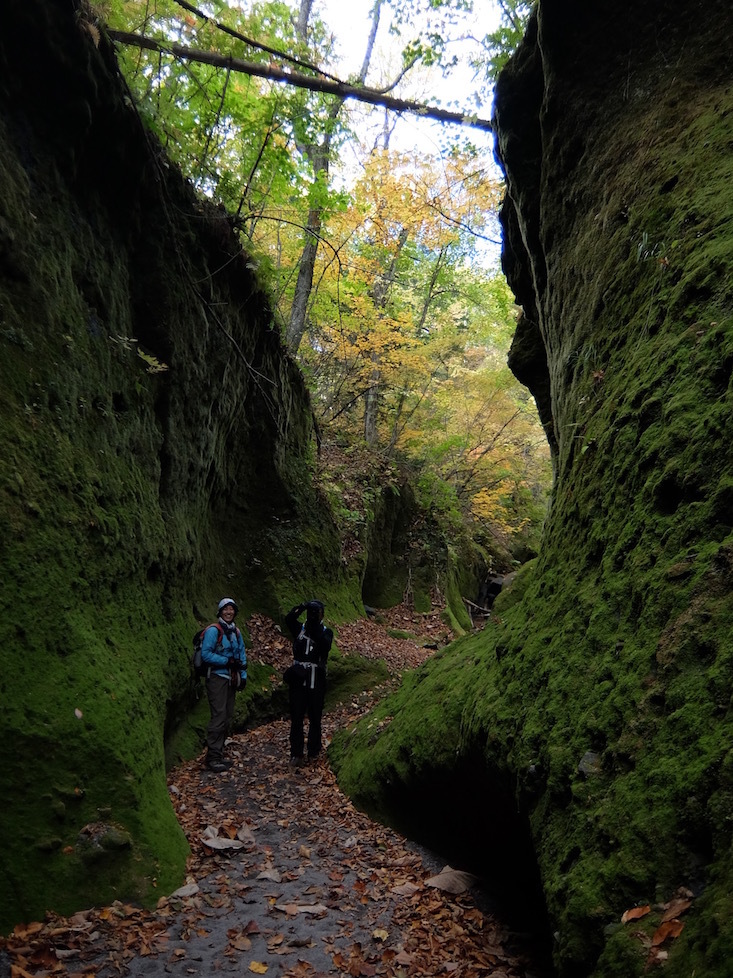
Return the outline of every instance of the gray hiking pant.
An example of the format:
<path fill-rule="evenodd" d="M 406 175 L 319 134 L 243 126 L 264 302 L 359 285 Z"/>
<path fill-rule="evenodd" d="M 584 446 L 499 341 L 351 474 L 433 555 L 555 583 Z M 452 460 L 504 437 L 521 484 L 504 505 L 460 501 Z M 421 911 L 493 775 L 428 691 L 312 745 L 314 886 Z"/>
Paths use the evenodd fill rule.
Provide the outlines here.
<path fill-rule="evenodd" d="M 222 760 L 225 740 L 233 717 L 236 695 L 236 689 L 226 678 L 212 674 L 206 681 L 206 690 L 210 708 L 211 716 L 206 735 L 207 751 L 207 761 Z"/>

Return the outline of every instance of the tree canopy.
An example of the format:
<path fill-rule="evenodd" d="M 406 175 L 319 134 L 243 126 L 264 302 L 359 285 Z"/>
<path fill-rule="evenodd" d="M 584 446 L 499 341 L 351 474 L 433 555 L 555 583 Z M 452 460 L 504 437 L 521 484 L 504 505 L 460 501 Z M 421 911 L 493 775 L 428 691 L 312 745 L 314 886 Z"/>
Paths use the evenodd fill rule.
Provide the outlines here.
<path fill-rule="evenodd" d="M 338 38 L 312 1 L 265 0 L 237 6 L 214 0 L 199 8 L 184 0 L 100 0 L 96 8 L 119 49 L 119 60 L 142 118 L 201 192 L 221 202 L 231 214 L 251 259 L 274 298 L 280 330 L 311 385 L 316 420 L 323 436 L 365 443 L 373 452 L 414 465 L 433 504 L 440 498 L 481 534 L 511 536 L 538 522 L 548 475 L 546 443 L 531 401 L 504 364 L 514 325 L 514 311 L 508 288 L 497 268 L 499 233 L 496 215 L 503 191 L 490 144 L 469 134 L 491 126 L 479 116 L 494 74 L 520 35 L 531 5 L 521 0 L 502 0 L 493 18 L 482 23 L 467 0 L 376 0 L 364 9 L 366 30 L 349 48 L 359 67 L 343 79 Z M 406 113 L 413 113 L 412 137 L 404 135 Z M 444 123 L 438 132 L 423 129 L 429 119 Z"/>

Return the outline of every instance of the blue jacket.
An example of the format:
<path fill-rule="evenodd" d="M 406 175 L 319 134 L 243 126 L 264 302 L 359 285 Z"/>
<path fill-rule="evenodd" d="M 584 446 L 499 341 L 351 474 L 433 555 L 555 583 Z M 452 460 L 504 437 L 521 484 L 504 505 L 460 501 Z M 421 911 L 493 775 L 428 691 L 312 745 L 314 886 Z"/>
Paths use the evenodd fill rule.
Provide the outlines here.
<path fill-rule="evenodd" d="M 241 665 L 239 671 L 243 680 L 247 677 L 246 669 L 247 659 L 244 642 L 237 626 L 228 634 L 226 628 L 212 624 L 205 629 L 201 646 L 201 653 L 202 661 L 211 667 L 211 673 L 228 679 L 231 674 L 227 664 L 230 658 L 236 659 Z"/>

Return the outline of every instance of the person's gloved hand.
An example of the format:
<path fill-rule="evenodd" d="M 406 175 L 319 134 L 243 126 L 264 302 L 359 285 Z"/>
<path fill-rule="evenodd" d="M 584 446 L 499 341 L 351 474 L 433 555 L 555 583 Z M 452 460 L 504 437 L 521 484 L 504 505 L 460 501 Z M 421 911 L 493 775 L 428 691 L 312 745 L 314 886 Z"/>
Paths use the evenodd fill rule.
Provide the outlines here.
<path fill-rule="evenodd" d="M 241 669 L 242 665 L 240 661 L 233 657 L 229 657 L 227 664 L 227 668 L 233 671 L 238 671 Z"/>

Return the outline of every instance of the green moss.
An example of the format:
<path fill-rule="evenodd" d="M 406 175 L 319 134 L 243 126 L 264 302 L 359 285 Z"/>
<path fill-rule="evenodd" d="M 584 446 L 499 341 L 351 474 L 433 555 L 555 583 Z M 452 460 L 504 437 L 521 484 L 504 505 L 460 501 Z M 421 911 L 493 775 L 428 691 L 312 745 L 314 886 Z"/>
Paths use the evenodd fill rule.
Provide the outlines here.
<path fill-rule="evenodd" d="M 68 64 L 90 65 L 71 11 L 29 4 L 13 15 L 55 25 L 38 38 L 38 57 L 55 81 L 42 101 L 9 65 L 17 54 L 7 42 L 19 27 L 14 19 L 0 41 L 4 70 L 0 86 L 0 439 L 5 464 L 0 475 L 0 514 L 7 530 L 0 558 L 0 637 L 7 661 L 0 677 L 4 708 L 0 727 L 0 783 L 4 797 L 15 799 L 0 815 L 2 838 L 14 840 L 1 855 L 0 931 L 52 909 L 63 912 L 118 898 L 149 902 L 181 883 L 188 849 L 168 797 L 164 765 L 195 750 L 203 725 L 198 711 L 184 730 L 180 723 L 191 703 L 189 656 L 196 623 L 209 619 L 224 592 L 238 596 L 244 613 L 256 609 L 278 615 L 314 586 L 331 597 L 330 614 L 353 618 L 360 608 L 359 581 L 340 570 L 338 535 L 312 484 L 309 403 L 302 379 L 267 326 L 271 318 L 266 299 L 245 266 L 231 267 L 221 249 L 239 249 L 218 216 L 201 208 L 172 169 L 163 185 L 135 113 L 127 113 L 116 75 L 78 73 L 95 131 L 65 123 L 80 100 L 63 96 Z M 102 822 L 131 839 L 129 847 L 82 846 L 86 827 Z M 263 707 L 254 672 L 252 690 L 241 703 L 249 721 Z M 170 369 L 153 375 L 138 354 L 138 346 Z M 192 281 L 206 282 L 206 299 L 190 290 Z"/>
<path fill-rule="evenodd" d="M 670 953 L 670 973 L 724 976 L 732 926 L 722 898 L 729 876 L 733 670 L 730 637 L 733 620 L 733 531 L 729 421 L 733 395 L 733 306 L 730 251 L 731 97 L 728 82 L 697 89 L 695 65 L 677 60 L 674 96 L 662 86 L 632 110 L 620 100 L 602 128 L 585 133 L 584 171 L 573 171 L 573 194 L 590 205 L 567 207 L 567 175 L 551 152 L 543 162 L 542 208 L 550 289 L 522 298 L 541 307 L 552 381 L 554 422 L 558 437 L 557 480 L 539 556 L 496 601 L 493 618 L 480 635 L 464 638 L 404 683 L 402 689 L 333 746 L 340 781 L 362 807 L 392 821 L 411 821 L 403 809 L 448 762 L 447 744 L 457 764 L 481 754 L 484 774 L 499 792 L 509 779 L 520 819 L 528 819 L 556 942 L 555 961 L 560 974 L 617 977 L 643 973 L 647 957 L 636 938 L 617 926 L 625 909 L 670 899 L 681 885 L 695 890 L 694 910 Z M 530 209 L 538 188 L 522 187 L 522 205 Z M 680 98 L 686 107 L 682 118 L 669 107 Z"/>
<path fill-rule="evenodd" d="M 365 691 L 372 690 L 389 679 L 389 673 L 385 661 L 370 659 L 355 654 L 343 655 L 335 647 L 329 656 L 328 671 L 328 682 L 325 706 L 327 711 L 339 703 L 348 702 L 356 695 Z"/>

